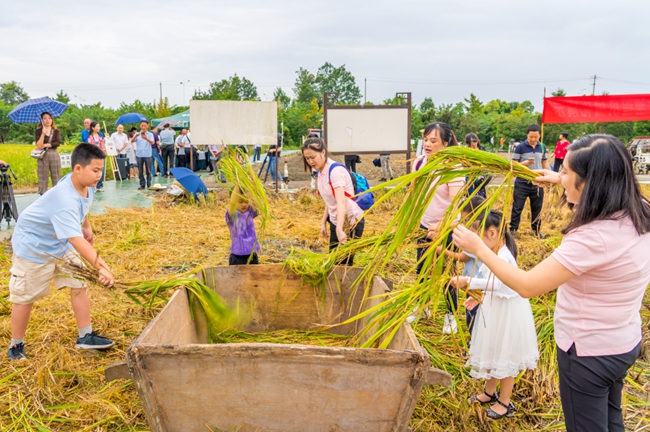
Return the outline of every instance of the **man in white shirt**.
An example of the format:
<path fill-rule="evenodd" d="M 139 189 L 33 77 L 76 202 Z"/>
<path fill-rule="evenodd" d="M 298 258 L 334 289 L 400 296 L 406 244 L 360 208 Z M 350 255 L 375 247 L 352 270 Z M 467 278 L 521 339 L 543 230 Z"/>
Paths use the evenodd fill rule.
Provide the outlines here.
<path fill-rule="evenodd" d="M 111 137 L 114 143 L 116 149 L 120 157 L 126 157 L 127 149 L 130 143 L 128 136 L 123 132 L 124 128 L 120 123 L 117 127 L 117 132 L 113 133 Z"/>
<path fill-rule="evenodd" d="M 176 166 L 179 167 L 186 167 L 186 148 L 188 152 L 190 147 L 190 142 L 187 136 L 187 129 L 181 129 L 181 134 L 176 138 L 175 145 L 177 149 L 177 154 L 178 160 Z"/>

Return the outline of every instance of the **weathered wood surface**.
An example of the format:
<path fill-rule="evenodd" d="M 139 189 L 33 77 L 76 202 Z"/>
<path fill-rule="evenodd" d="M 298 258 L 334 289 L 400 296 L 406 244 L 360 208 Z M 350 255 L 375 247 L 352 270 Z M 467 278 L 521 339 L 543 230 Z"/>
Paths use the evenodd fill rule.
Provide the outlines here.
<path fill-rule="evenodd" d="M 449 385 L 448 374 L 431 368 L 428 355 L 418 342 L 410 326 L 404 323 L 386 350 L 268 344 L 200 344 L 205 340 L 205 324 L 191 318 L 185 289 L 176 292 L 168 304 L 127 351 L 128 365 L 151 429 L 155 431 L 204 431 L 208 425 L 214 429 L 247 431 L 406 431 L 422 387 L 428 384 Z M 208 284 L 214 284 L 217 292 L 228 301 L 249 304 L 254 309 L 253 320 L 247 331 L 286 329 L 308 330 L 340 322 L 360 312 L 362 290 L 351 295 L 350 285 L 359 275 L 360 269 L 338 268 L 323 292 L 318 288 L 302 284 L 298 276 L 283 273 L 281 264 L 252 266 L 220 267 L 206 270 Z M 389 289 L 381 278 L 373 277 L 370 295 L 383 294 Z M 354 333 L 361 323 L 333 327 L 333 332 L 344 334 Z M 364 308 L 378 302 L 372 299 Z"/>
<path fill-rule="evenodd" d="M 400 352 L 388 350 L 313 347 L 309 346 L 258 344 L 138 346 L 130 350 L 138 369 L 143 372 L 142 381 L 156 406 L 154 423 L 163 431 L 203 431 L 206 425 L 224 430 L 241 427 L 240 432 L 261 430 L 268 431 L 388 431 L 405 430 L 400 426 L 407 425 L 412 412 L 400 412 L 411 404 L 405 402 L 405 394 L 417 400 L 417 395 L 412 394 L 413 369 L 429 369 L 428 360 L 414 352 Z"/>
<path fill-rule="evenodd" d="M 116 379 L 130 379 L 131 377 L 129 370 L 127 361 L 117 362 L 112 364 L 105 368 L 104 372 L 106 380 L 109 382 Z"/>

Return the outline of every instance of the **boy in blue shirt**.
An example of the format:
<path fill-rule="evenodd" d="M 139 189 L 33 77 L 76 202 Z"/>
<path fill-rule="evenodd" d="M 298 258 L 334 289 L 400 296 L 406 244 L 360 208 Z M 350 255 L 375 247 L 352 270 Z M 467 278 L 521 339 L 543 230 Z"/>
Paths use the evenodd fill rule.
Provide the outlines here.
<path fill-rule="evenodd" d="M 12 239 L 13 255 L 9 287 L 10 295 L 9 300 L 13 303 L 11 320 L 12 338 L 8 354 L 9 358 L 16 360 L 26 359 L 24 348 L 24 339 L 33 303 L 48 295 L 52 280 L 58 289 L 70 287 L 71 301 L 78 327 L 77 349 L 105 349 L 113 346 L 113 342 L 96 334 L 92 329 L 90 318 L 90 305 L 85 283 L 72 277 L 66 277 L 62 268 L 55 263 L 56 258 L 79 262 L 79 255 L 98 269 L 100 283 L 108 287 L 114 285 L 114 279 L 108 266 L 93 248 L 93 232 L 87 217 L 94 195 L 95 187 L 101 178 L 105 156 L 102 150 L 93 145 L 84 143 L 77 146 L 71 156 L 72 172 L 64 177 L 56 186 L 49 190 L 20 214 Z"/>

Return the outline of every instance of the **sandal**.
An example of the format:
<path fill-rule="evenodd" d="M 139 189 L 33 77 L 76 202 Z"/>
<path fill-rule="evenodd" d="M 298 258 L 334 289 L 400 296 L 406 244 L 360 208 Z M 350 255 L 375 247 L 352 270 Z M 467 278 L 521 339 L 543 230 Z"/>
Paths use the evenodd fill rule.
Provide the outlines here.
<path fill-rule="evenodd" d="M 484 395 L 489 397 L 491 399 L 487 401 L 483 401 L 479 399 L 478 400 L 478 395 L 472 395 L 468 398 L 468 402 L 471 404 L 478 403 L 482 405 L 489 404 L 491 405 L 497 402 L 498 402 L 499 394 L 496 390 L 493 395 L 491 395 L 484 391 L 483 393 Z"/>
<path fill-rule="evenodd" d="M 486 413 L 487 417 L 491 419 L 496 420 L 503 418 L 503 417 L 510 418 L 514 417 L 515 407 L 513 403 L 511 402 L 507 405 L 503 403 L 497 398 L 496 403 L 507 409 L 506 413 L 500 414 L 495 411 L 490 407 L 486 408 Z"/>

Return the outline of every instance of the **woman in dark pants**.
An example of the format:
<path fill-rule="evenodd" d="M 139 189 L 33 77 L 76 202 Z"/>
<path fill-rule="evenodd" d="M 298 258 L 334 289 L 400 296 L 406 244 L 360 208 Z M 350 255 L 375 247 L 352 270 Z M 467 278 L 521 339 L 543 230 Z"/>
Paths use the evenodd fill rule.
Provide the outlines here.
<path fill-rule="evenodd" d="M 55 125 L 51 114 L 45 112 L 41 114 L 41 122 L 35 132 L 35 139 L 37 148 L 45 151 L 37 162 L 38 192 L 41 196 L 47 191 L 49 178 L 51 177 L 52 187 L 56 186 L 61 176 L 61 167 L 60 156 L 57 150 L 61 142 L 61 137 L 60 132 Z"/>
<path fill-rule="evenodd" d="M 476 255 L 501 281 L 527 299 L 558 289 L 554 319 L 561 397 L 567 431 L 601 432 L 624 431 L 621 404 L 621 394 L 626 373 L 640 354 L 642 336 L 640 310 L 650 277 L 650 204 L 642 195 L 632 168 L 632 160 L 624 145 L 612 135 L 588 135 L 569 146 L 562 173 L 542 169 L 538 182 L 561 183 L 565 189 L 566 201 L 576 207 L 570 224 L 562 231 L 565 235 L 560 246 L 544 261 L 529 271 L 519 269 L 504 262 L 488 249 L 476 234 L 461 226 L 454 230 L 454 243 L 463 250 Z"/>
<path fill-rule="evenodd" d="M 303 142 L 302 151 L 303 160 L 305 171 L 318 170 L 318 190 L 326 205 L 322 221 L 321 234 L 324 238 L 328 238 L 328 224 L 329 226 L 329 250 L 335 249 L 339 244 L 345 244 L 349 238 L 359 238 L 363 235 L 364 226 L 363 211 L 351 197 L 355 195 L 353 180 L 350 173 L 345 166 L 330 159 L 324 142 L 321 138 L 311 137 Z M 347 256 L 340 264 L 353 265 L 353 256 Z"/>

